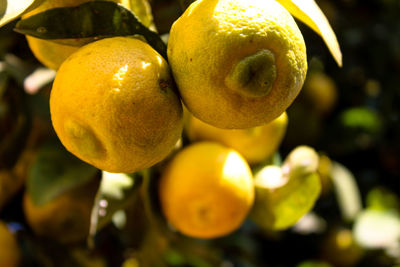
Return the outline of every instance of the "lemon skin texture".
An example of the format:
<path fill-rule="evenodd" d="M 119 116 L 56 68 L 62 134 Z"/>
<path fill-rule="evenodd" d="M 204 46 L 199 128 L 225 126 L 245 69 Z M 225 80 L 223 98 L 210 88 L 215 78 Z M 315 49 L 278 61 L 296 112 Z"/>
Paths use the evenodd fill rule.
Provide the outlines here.
<path fill-rule="evenodd" d="M 181 135 L 183 124 L 182 106 L 173 83 L 166 61 L 152 48 L 148 44 L 136 39 L 124 37 L 115 37 L 101 40 L 88 44 L 72 55 L 62 64 L 56 76 L 50 96 L 50 110 L 53 126 L 60 140 L 67 149 L 76 156 L 102 170 L 113 172 L 131 173 L 151 166 L 165 158 L 174 147 Z"/>
<path fill-rule="evenodd" d="M 184 103 L 193 115 L 205 122 L 220 128 L 251 128 L 267 123 L 282 114 L 298 94 L 303 84 L 307 69 L 306 48 L 302 35 L 293 19 L 287 10 L 274 0 L 198 0 L 192 4 L 172 26 L 168 44 L 168 57 L 170 65 Z"/>
<path fill-rule="evenodd" d="M 20 252 L 17 241 L 15 237 L 9 230 L 6 224 L 2 221 L 0 221 L 0 266 L 9 267 L 15 267 L 19 266 L 20 259 L 21 257 Z"/>
<path fill-rule="evenodd" d="M 79 39 L 76 40 L 76 45 L 67 45 L 26 35 L 27 42 L 34 56 L 45 66 L 51 69 L 57 70 L 63 61 L 70 55 L 78 50 L 81 45 L 79 43 Z M 109 1 L 118 3 L 131 10 L 134 12 L 144 25 L 149 26 L 153 24 L 150 7 L 145 0 L 107 0 Z M 79 5 L 83 3 L 92 1 L 94 0 L 46 0 L 39 7 L 23 15 L 23 19 L 47 10 L 60 7 L 70 7 Z M 72 44 L 75 41 L 71 41 Z"/>
<path fill-rule="evenodd" d="M 200 120 L 193 116 L 189 115 L 189 118 L 185 122 L 185 130 L 190 141 L 194 142 L 199 141 L 214 141 L 223 144 L 236 150 L 247 160 L 249 164 L 257 164 L 271 157 L 278 149 L 286 132 L 288 122 L 288 118 L 286 112 L 284 112 L 279 117 L 264 125 L 246 129 L 223 129 L 215 127 Z"/>
<path fill-rule="evenodd" d="M 228 234 L 239 228 L 249 211 L 254 201 L 254 189 L 251 171 L 246 161 L 238 152 L 217 143 L 207 142 L 199 142 L 185 148 L 176 154 L 163 173 L 159 185 L 159 194 L 163 213 L 169 222 L 179 231 L 187 236 L 206 239 L 220 237 Z"/>

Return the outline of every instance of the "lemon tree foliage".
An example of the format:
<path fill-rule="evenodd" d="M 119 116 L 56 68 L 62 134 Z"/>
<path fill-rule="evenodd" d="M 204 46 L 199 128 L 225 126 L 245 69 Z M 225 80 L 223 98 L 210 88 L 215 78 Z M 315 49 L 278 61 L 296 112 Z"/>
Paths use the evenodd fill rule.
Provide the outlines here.
<path fill-rule="evenodd" d="M 328 47 L 335 60 L 339 66 L 342 66 L 342 55 L 336 36 L 327 19 L 314 0 L 277 0 L 281 4 L 294 16 L 311 28 L 321 36 Z"/>
<path fill-rule="evenodd" d="M 258 224 L 268 230 L 282 230 L 294 225 L 301 217 L 311 210 L 321 191 L 321 184 L 317 169 L 319 159 L 315 151 L 308 147 L 303 146 L 296 149 L 290 153 L 283 163 L 282 167 L 271 165 L 263 168 L 255 174 L 255 181 L 256 199 L 251 214 L 251 218 Z"/>
<path fill-rule="evenodd" d="M 116 36 L 127 36 L 140 35 L 144 37 L 148 43 L 154 47 L 165 59 L 166 57 L 166 47 L 160 38 L 158 34 L 150 30 L 140 22 L 138 18 L 128 9 L 116 3 L 107 1 L 91 1 L 75 7 L 61 7 L 47 10 L 19 21 L 16 26 L 15 30 L 20 33 L 29 35 L 43 39 L 55 39 L 88 38 L 92 37 L 101 38 Z M 74 41 L 75 46 L 80 46 L 89 41 L 94 41 L 91 39 L 85 39 L 79 42 Z M 58 40 L 59 43 L 71 45 L 71 42 Z"/>
<path fill-rule="evenodd" d="M 94 178 L 98 170 L 92 166 L 79 160 L 66 150 L 58 140 L 54 140 L 45 144 L 39 149 L 37 156 L 30 170 L 27 182 L 27 189 L 29 192 L 33 201 L 37 205 L 42 205 L 52 201 L 56 197 L 66 191 L 90 180 Z"/>

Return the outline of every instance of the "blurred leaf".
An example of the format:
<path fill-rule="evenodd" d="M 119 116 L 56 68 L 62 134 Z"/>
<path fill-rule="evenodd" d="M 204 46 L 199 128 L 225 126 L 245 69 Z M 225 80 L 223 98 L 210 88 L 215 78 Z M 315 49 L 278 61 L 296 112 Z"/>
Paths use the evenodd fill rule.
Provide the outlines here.
<path fill-rule="evenodd" d="M 311 210 L 320 194 L 321 188 L 320 178 L 316 172 L 303 174 L 297 173 L 285 175 L 278 166 L 267 166 L 255 175 L 255 187 L 256 197 L 254 205 L 250 215 L 250 218 L 263 228 L 274 230 L 283 230 L 292 226 L 302 217 Z"/>
<path fill-rule="evenodd" d="M 313 148 L 306 146 L 298 146 L 287 156 L 282 166 L 282 171 L 291 175 L 291 176 L 298 175 L 304 175 L 314 173 L 317 171 L 319 162 L 319 157 Z"/>
<path fill-rule="evenodd" d="M 316 234 L 320 234 L 326 231 L 327 226 L 327 222 L 321 217 L 319 216 L 315 213 L 311 211 L 304 215 L 292 228 L 293 232 L 304 235 L 307 235 L 315 233 Z"/>
<path fill-rule="evenodd" d="M 351 172 L 344 166 L 336 162 L 332 162 L 331 175 L 335 192 L 340 210 L 344 219 L 348 221 L 353 221 L 361 210 L 362 209 L 362 205 L 360 193 L 356 183 L 355 178 Z"/>
<path fill-rule="evenodd" d="M 366 198 L 366 205 L 368 209 L 381 210 L 399 210 L 400 206 L 400 201 L 397 195 L 385 188 L 381 187 L 376 187 L 369 191 Z"/>
<path fill-rule="evenodd" d="M 54 80 L 57 71 L 46 68 L 39 68 L 35 70 L 35 71 L 25 78 L 24 83 L 24 87 L 25 91 L 29 94 L 35 94 L 44 86 L 50 83 Z"/>
<path fill-rule="evenodd" d="M 381 121 L 379 117 L 376 113 L 369 109 L 365 107 L 357 107 L 348 109 L 341 113 L 340 120 L 343 126 L 350 129 L 359 129 L 372 134 L 378 133 L 381 129 Z"/>
<path fill-rule="evenodd" d="M 38 38 L 47 39 L 94 38 L 92 37 L 101 38 L 116 36 L 127 36 L 140 35 L 144 37 L 148 43 L 166 59 L 166 46 L 157 33 L 150 30 L 141 23 L 131 11 L 113 2 L 103 1 L 90 1 L 75 7 L 68 7 L 51 9 L 22 20 L 17 23 L 15 30 L 20 33 L 34 36 Z"/>
<path fill-rule="evenodd" d="M 399 214 L 391 211 L 369 210 L 365 210 L 357 216 L 353 229 L 356 241 L 362 246 L 366 248 L 375 249 L 380 249 L 384 248 L 397 247 L 400 242 L 400 218 Z"/>
<path fill-rule="evenodd" d="M 28 10 L 38 6 L 39 4 L 43 2 L 43 0 L 0 0 L 0 27 L 13 20 L 14 19 L 18 18 L 21 14 Z"/>
<path fill-rule="evenodd" d="M 64 192 L 76 186 L 83 184 L 89 180 L 94 178 L 98 170 L 92 166 L 80 160 L 67 151 L 60 142 L 55 141 L 45 143 L 39 150 L 37 157 L 33 164 L 29 173 L 27 184 L 27 188 L 35 205 L 42 205 L 50 201 Z"/>
<path fill-rule="evenodd" d="M 118 211 L 125 208 L 133 199 L 137 194 L 143 178 L 145 171 L 134 173 L 129 175 L 122 173 L 110 173 L 102 170 L 102 178 L 100 186 L 95 199 L 95 204 L 92 210 L 89 241 L 90 246 L 94 246 L 93 238 L 99 228 L 100 229 L 112 220 L 114 214 Z"/>
<path fill-rule="evenodd" d="M 295 267 L 333 267 L 332 265 L 328 263 L 323 261 L 309 260 L 307 261 L 305 261 L 300 263 Z"/>
<path fill-rule="evenodd" d="M 291 14 L 304 23 L 312 29 L 322 37 L 324 41 L 338 65 L 341 67 L 342 65 L 342 56 L 338 42 L 336 36 L 329 23 L 327 19 L 314 0 L 277 0 L 280 4 L 286 8 Z"/>

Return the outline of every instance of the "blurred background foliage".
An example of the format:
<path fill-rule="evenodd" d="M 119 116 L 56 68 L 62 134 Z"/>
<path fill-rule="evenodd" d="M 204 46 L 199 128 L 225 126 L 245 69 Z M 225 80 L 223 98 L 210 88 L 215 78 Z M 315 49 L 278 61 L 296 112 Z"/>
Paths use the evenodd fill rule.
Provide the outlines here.
<path fill-rule="evenodd" d="M 279 151 L 282 158 L 298 145 L 310 145 L 320 154 L 319 172 L 322 179 L 322 193 L 313 210 L 305 216 L 291 229 L 277 232 L 262 230 L 249 220 L 234 235 L 210 241 L 197 240 L 183 237 L 169 229 L 160 214 L 157 199 L 150 199 L 154 194 L 154 185 L 146 184 L 140 192 L 127 199 L 122 198 L 131 182 L 142 184 L 142 177 L 158 175 L 147 171 L 130 178 L 121 177 L 116 188 L 120 189 L 108 196 L 106 192 L 97 193 L 97 213 L 107 212 L 107 202 L 117 207 L 125 207 L 125 213 L 115 213 L 110 224 L 96 223 L 95 228 L 100 230 L 89 244 L 95 244 L 91 250 L 86 249 L 86 242 L 72 245 L 33 235 L 24 212 L 25 178 L 30 177 L 26 187 L 41 187 L 41 179 L 55 177 L 65 181 L 63 185 L 47 189 L 48 195 L 36 196 L 36 202 L 52 200 L 63 190 L 69 190 L 78 170 L 85 177 L 73 186 L 86 186 L 101 174 L 89 166 L 73 160 L 58 142 L 50 124 L 48 98 L 55 73 L 42 67 L 31 54 L 24 36 L 13 31 L 15 21 L 0 28 L 0 175 L 7 176 L 12 183 L 3 182 L 0 192 L 0 217 L 17 236 L 22 256 L 21 266 L 122 266 L 127 267 L 142 266 L 400 266 L 400 188 L 398 184 L 400 173 L 400 0 L 317 0 L 318 4 L 326 15 L 336 33 L 343 55 L 343 68 L 338 68 L 320 37 L 303 24 L 298 22 L 307 46 L 309 69 L 306 83 L 299 96 L 288 110 L 289 123 L 287 133 Z M 151 0 L 155 24 L 160 34 L 167 34 L 172 23 L 178 18 L 189 1 L 165 0 Z"/>

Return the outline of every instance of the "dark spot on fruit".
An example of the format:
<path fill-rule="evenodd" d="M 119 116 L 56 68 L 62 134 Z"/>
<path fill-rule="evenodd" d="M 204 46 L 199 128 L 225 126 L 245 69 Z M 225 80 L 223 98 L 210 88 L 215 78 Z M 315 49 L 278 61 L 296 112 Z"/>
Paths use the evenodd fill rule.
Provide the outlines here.
<path fill-rule="evenodd" d="M 171 86 L 169 81 L 161 80 L 159 83 L 159 85 L 162 91 L 166 92 L 168 88 L 172 87 Z"/>

